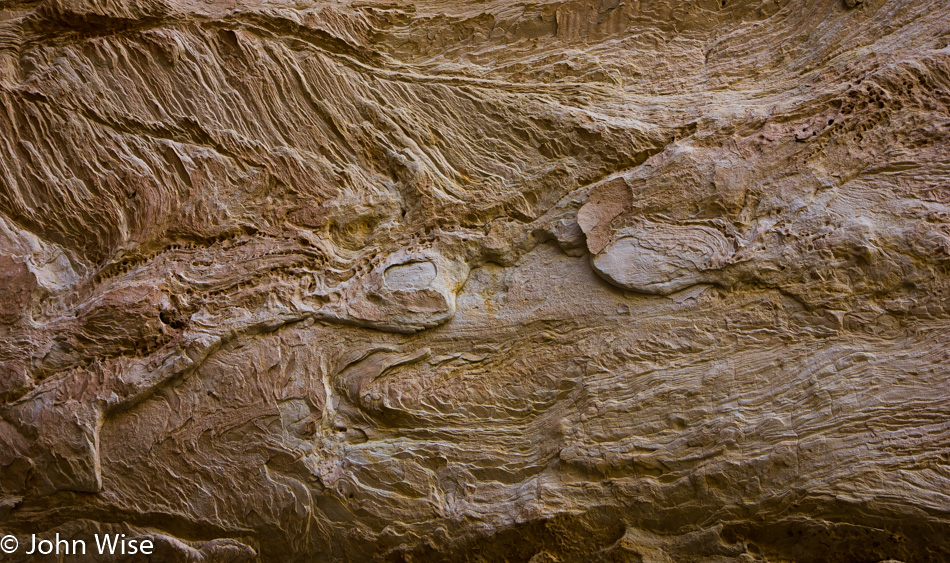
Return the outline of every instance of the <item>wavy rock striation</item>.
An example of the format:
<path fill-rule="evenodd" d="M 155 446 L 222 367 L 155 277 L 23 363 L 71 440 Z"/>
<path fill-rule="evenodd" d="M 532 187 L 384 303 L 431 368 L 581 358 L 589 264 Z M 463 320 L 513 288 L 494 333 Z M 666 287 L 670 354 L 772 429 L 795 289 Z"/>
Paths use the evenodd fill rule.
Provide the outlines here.
<path fill-rule="evenodd" d="M 950 5 L 944 0 L 448 1 L 10 0 L 0 3 L 0 532 L 26 538 L 120 533 L 153 541 L 160 561 L 950 561 Z"/>

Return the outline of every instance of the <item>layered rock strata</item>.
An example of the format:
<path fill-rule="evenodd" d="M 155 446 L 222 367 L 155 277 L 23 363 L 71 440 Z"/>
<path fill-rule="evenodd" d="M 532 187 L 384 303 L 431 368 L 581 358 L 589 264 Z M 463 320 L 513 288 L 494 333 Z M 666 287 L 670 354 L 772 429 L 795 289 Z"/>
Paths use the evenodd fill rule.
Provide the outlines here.
<path fill-rule="evenodd" d="M 0 4 L 0 530 L 21 538 L 121 533 L 155 543 L 155 561 L 950 561 L 950 5 L 944 0 L 600 0 L 557 2 L 198 0 L 6 0 Z"/>

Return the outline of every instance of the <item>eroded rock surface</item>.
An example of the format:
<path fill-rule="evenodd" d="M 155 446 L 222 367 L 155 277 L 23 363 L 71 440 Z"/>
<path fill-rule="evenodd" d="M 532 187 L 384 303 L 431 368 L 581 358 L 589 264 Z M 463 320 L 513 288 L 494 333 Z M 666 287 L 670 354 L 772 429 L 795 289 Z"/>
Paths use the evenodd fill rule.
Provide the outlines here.
<path fill-rule="evenodd" d="M 950 561 L 950 6 L 945 0 L 447 1 L 7 0 L 0 13 L 0 533 L 87 538 L 106 532 L 153 540 L 160 561 Z"/>

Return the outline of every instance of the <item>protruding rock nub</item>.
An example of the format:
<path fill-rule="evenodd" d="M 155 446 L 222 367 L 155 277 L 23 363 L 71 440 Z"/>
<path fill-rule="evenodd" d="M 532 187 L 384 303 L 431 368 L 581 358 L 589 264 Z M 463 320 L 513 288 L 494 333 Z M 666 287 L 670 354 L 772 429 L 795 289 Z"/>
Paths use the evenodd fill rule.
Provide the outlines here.
<path fill-rule="evenodd" d="M 643 293 L 667 295 L 699 283 L 710 283 L 718 280 L 718 273 L 724 262 L 732 253 L 728 242 L 723 235 L 714 229 L 698 226 L 679 226 L 651 223 L 645 223 L 637 227 L 621 230 L 600 252 L 592 256 L 592 266 L 596 272 L 609 282 L 622 288 Z"/>
<path fill-rule="evenodd" d="M 415 291 L 428 288 L 436 278 L 437 274 L 435 265 L 428 261 L 421 261 L 395 265 L 386 269 L 384 274 L 385 286 L 390 289 L 398 291 Z"/>

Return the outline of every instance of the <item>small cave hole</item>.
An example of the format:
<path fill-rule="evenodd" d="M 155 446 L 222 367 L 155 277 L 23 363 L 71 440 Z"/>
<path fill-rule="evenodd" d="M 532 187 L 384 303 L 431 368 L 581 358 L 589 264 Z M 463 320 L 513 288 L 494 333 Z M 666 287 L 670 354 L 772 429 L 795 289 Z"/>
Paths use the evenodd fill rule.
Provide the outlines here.
<path fill-rule="evenodd" d="M 172 314 L 168 311 L 160 311 L 159 318 L 162 323 L 169 326 L 174 329 L 180 329 L 184 327 L 184 322 L 172 316 Z"/>

